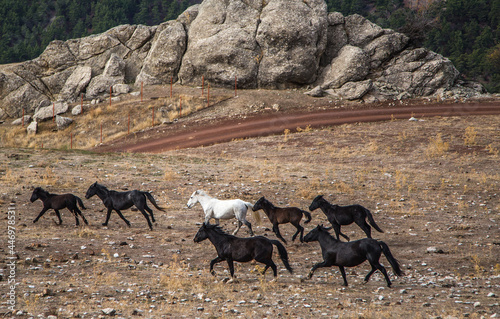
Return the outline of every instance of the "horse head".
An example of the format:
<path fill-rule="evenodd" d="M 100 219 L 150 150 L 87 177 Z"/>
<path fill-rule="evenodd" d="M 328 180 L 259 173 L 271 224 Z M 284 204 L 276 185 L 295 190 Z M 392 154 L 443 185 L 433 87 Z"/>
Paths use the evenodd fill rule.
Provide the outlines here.
<path fill-rule="evenodd" d="M 191 196 L 187 203 L 187 207 L 190 208 L 192 208 L 198 201 L 199 203 L 198 197 L 201 196 L 209 196 L 202 190 L 196 190 Z"/>
<path fill-rule="evenodd" d="M 32 195 L 30 199 L 30 200 L 32 203 L 38 199 L 40 198 L 40 194 L 43 190 L 42 188 L 38 187 L 36 187 L 33 191 Z"/>
<path fill-rule="evenodd" d="M 317 195 L 313 200 L 310 206 L 309 205 L 309 210 L 312 211 L 313 211 L 320 207 L 320 203 L 324 201 L 323 195 Z"/>
<path fill-rule="evenodd" d="M 97 194 L 97 188 L 99 185 L 96 181 L 95 183 L 91 185 L 88 189 L 86 193 L 85 198 L 88 199 Z"/>
<path fill-rule="evenodd" d="M 257 202 L 253 205 L 252 209 L 254 212 L 259 210 L 263 208 L 263 205 L 265 201 L 267 201 L 263 195 L 261 198 L 257 200 Z"/>
<path fill-rule="evenodd" d="M 208 231 L 207 233 L 208 225 L 204 223 L 202 223 L 204 224 L 200 227 L 193 240 L 197 243 L 202 241 L 208 238 Z"/>
<path fill-rule="evenodd" d="M 321 224 L 322 225 L 319 225 L 308 233 L 304 238 L 304 242 L 318 241 L 319 236 L 320 234 L 325 232 L 329 234 L 329 230 L 333 228 L 331 227 L 325 227 Z"/>

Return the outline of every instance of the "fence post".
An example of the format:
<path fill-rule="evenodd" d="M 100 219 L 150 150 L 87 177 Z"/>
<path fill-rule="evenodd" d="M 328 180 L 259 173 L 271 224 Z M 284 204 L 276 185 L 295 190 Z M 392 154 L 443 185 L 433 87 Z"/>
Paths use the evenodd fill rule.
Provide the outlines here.
<path fill-rule="evenodd" d="M 154 128 L 154 121 L 155 111 L 154 113 L 155 109 L 153 105 L 152 110 L 152 125 Z"/>
<path fill-rule="evenodd" d="M 74 148 L 73 147 L 73 135 L 71 131 L 70 136 L 70 149 Z"/>
<path fill-rule="evenodd" d="M 210 104 L 210 85 L 208 82 L 207 87 L 207 108 Z"/>
<path fill-rule="evenodd" d="M 183 97 L 179 96 L 179 118 L 181 118 L 182 114 L 182 98 Z"/>
<path fill-rule="evenodd" d="M 143 83 L 141 80 L 141 104 L 143 101 Z"/>

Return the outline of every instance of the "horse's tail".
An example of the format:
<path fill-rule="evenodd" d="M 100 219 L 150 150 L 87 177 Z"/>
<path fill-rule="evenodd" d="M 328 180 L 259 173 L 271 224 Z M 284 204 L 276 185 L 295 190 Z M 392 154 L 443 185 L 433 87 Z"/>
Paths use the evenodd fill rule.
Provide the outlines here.
<path fill-rule="evenodd" d="M 274 244 L 277 248 L 281 259 L 286 268 L 291 274 L 293 273 L 293 269 L 291 267 L 289 263 L 288 256 L 288 254 L 285 247 L 284 247 L 282 243 L 277 240 L 270 240 L 272 244 Z"/>
<path fill-rule="evenodd" d="M 83 202 L 79 197 L 75 196 L 76 198 L 76 200 L 78 204 L 82 209 L 86 209 L 86 208 L 83 203 Z"/>
<path fill-rule="evenodd" d="M 384 254 L 392 267 L 394 272 L 399 276 L 403 276 L 404 274 L 400 267 L 400 264 L 398 260 L 394 258 L 388 246 L 385 242 L 381 241 L 378 241 L 379 244 Z"/>
<path fill-rule="evenodd" d="M 305 215 L 307 219 L 303 222 L 306 224 L 309 223 L 312 219 L 312 215 L 308 212 L 304 210 L 302 210 L 303 215 Z"/>
<path fill-rule="evenodd" d="M 247 207 L 248 208 L 252 210 L 252 215 L 256 222 L 256 224 L 260 225 L 261 224 L 261 220 L 259 211 L 253 211 L 253 204 L 249 202 L 244 202 Z"/>
<path fill-rule="evenodd" d="M 155 207 L 161 211 L 165 211 L 164 209 L 158 206 L 153 196 L 148 192 L 143 192 L 143 193 Z"/>
<path fill-rule="evenodd" d="M 371 225 L 378 231 L 382 233 L 384 233 L 384 232 L 376 223 L 371 212 L 367 209 L 363 207 L 364 210 L 367 216 L 368 220 L 370 224 Z"/>

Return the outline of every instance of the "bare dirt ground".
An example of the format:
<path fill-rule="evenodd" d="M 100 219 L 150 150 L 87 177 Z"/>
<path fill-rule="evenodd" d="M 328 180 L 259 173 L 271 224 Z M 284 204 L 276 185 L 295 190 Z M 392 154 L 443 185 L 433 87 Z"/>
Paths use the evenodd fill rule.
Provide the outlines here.
<path fill-rule="evenodd" d="M 204 147 L 166 151 L 156 154 L 0 148 L 2 185 L 0 197 L 5 230 L 8 222 L 8 206 L 15 212 L 16 310 L 10 314 L 6 306 L 7 291 L 2 288 L 2 312 L 5 317 L 28 318 L 32 317 L 85 318 L 114 317 L 175 318 L 278 318 L 401 318 L 491 318 L 500 315 L 500 254 L 499 203 L 500 175 L 498 171 L 500 140 L 498 115 L 422 118 L 418 121 L 395 120 L 373 123 L 357 123 L 313 129 L 304 126 L 281 135 L 240 140 Z M 277 255 L 278 279 L 274 282 L 270 273 L 263 277 L 258 274 L 261 265 L 254 263 L 236 264 L 237 281 L 228 281 L 227 265 L 222 263 L 215 267 L 215 278 L 208 273 L 209 263 L 217 254 L 209 241 L 196 244 L 192 240 L 204 217 L 200 205 L 187 209 L 186 202 L 195 189 L 202 189 L 219 198 L 239 198 L 252 202 L 264 195 L 278 206 L 292 205 L 306 209 L 316 195 L 323 194 L 330 202 L 342 205 L 358 203 L 370 209 L 384 233 L 373 232 L 373 237 L 385 241 L 402 264 L 406 276 L 395 278 L 385 258 L 381 259 L 393 281 L 393 288 L 387 288 L 381 275 L 377 272 L 366 285 L 362 281 L 370 267 L 366 264 L 347 270 L 348 287 L 342 287 L 340 272 L 334 267 L 317 270 L 312 280 L 305 279 L 312 265 L 322 260 L 319 244 L 288 243 L 287 248 L 294 274 L 287 273 Z M 279 97 L 268 92 L 247 96 L 241 91 L 236 99 L 244 100 L 228 115 L 229 105 L 221 104 L 170 124 L 137 135 L 154 135 L 174 128 L 193 129 L 198 125 L 218 121 L 222 114 L 241 120 L 253 113 L 292 112 L 305 100 L 288 90 Z M 133 223 L 130 228 L 114 213 L 108 227 L 101 227 L 106 214 L 99 198 L 83 199 L 87 188 L 96 181 L 116 190 L 149 189 L 166 212 L 155 211 L 157 222 L 152 232 L 147 229 L 146 222 L 139 212 L 127 210 L 123 213 Z M 74 227 L 74 216 L 63 210 L 63 224 L 59 226 L 53 213 L 48 213 L 36 224 L 31 223 L 42 207 L 41 202 L 29 203 L 29 196 L 36 185 L 55 193 L 73 193 L 81 197 L 88 209 L 83 211 L 91 226 Z M 250 216 L 256 234 L 275 238 L 267 218 L 258 226 Z M 342 105 L 323 99 L 322 105 L 303 104 L 308 110 L 334 107 L 352 109 L 353 105 Z M 312 223 L 305 225 L 306 232 L 319 224 L 329 224 L 322 212 L 314 210 Z M 365 236 L 354 224 L 341 229 L 354 240 Z M 6 259 L 2 258 L 2 286 L 6 286 L 10 271 Z M 281 225 L 282 235 L 289 240 L 294 232 L 293 225 Z M 6 236 L 2 235 L 1 255 L 10 256 Z M 223 228 L 231 233 L 235 226 L 234 221 L 222 221 Z M 369 108 L 387 108 L 395 105 L 378 105 Z M 238 236 L 248 236 L 243 226 Z"/>

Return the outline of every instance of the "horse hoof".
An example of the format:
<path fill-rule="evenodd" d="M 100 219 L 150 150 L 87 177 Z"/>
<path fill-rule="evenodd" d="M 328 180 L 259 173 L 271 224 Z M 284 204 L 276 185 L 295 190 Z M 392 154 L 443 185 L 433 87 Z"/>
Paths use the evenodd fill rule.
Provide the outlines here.
<path fill-rule="evenodd" d="M 106 227 L 108 224 L 106 223 L 101 223 L 103 224 L 101 225 Z"/>

